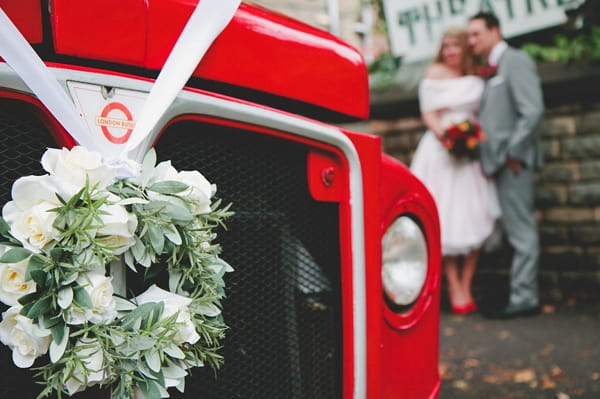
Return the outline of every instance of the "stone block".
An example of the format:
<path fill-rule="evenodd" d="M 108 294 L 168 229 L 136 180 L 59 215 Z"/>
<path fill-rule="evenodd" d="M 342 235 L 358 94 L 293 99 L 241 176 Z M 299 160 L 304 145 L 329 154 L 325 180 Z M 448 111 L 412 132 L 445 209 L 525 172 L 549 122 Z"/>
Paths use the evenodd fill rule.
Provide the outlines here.
<path fill-rule="evenodd" d="M 558 163 L 551 163 L 546 165 L 540 173 L 540 177 L 541 181 L 552 182 L 567 182 L 580 179 L 580 168 L 578 162 L 560 162 Z"/>
<path fill-rule="evenodd" d="M 561 207 L 556 207 L 545 211 L 545 216 L 544 220 L 549 223 L 563 223 L 567 224 L 580 223 L 585 223 L 595 219 L 595 209 L 589 208 Z"/>
<path fill-rule="evenodd" d="M 579 134 L 596 133 L 600 133 L 600 111 L 590 111 L 592 112 L 587 112 L 583 114 L 580 120 L 579 126 L 577 128 L 577 133 Z"/>
<path fill-rule="evenodd" d="M 600 135 L 589 136 L 580 137 L 564 140 L 561 144 L 561 157 L 568 159 L 579 159 L 577 160 L 600 157 Z"/>
<path fill-rule="evenodd" d="M 586 161 L 580 164 L 580 172 L 582 180 L 600 180 L 600 161 L 596 160 Z"/>
<path fill-rule="evenodd" d="M 567 203 L 568 195 L 568 190 L 566 185 L 562 184 L 537 184 L 535 190 L 535 204 L 537 208 L 545 209 L 562 205 L 564 205 Z"/>
<path fill-rule="evenodd" d="M 426 129 L 424 123 L 420 117 L 413 117 L 411 118 L 404 118 L 396 120 L 393 125 L 393 129 L 399 131 L 416 130 L 425 131 Z"/>
<path fill-rule="evenodd" d="M 393 122 L 386 120 L 370 120 L 367 124 L 366 131 L 372 134 L 381 136 L 385 136 L 389 134 L 393 129 Z M 356 127 L 359 127 L 359 125 L 346 125 L 354 130 L 358 130 Z"/>
<path fill-rule="evenodd" d="M 547 246 L 564 244 L 568 242 L 569 235 L 568 234 L 568 230 L 567 226 L 555 225 L 541 223 L 539 227 L 540 240 L 543 247 Z"/>
<path fill-rule="evenodd" d="M 573 136 L 576 132 L 576 122 L 575 117 L 571 116 L 556 116 L 554 117 L 550 116 L 545 119 L 542 124 L 540 128 L 541 135 L 544 137 L 552 137 Z"/>
<path fill-rule="evenodd" d="M 571 241 L 579 245 L 600 244 L 600 222 L 599 224 L 587 225 L 578 225 L 570 227 L 571 237 Z"/>
<path fill-rule="evenodd" d="M 563 270 L 567 268 L 572 269 L 578 269 L 582 267 L 583 252 L 581 248 L 563 245 L 564 246 L 550 246 L 543 247 L 540 257 L 540 270 Z"/>
<path fill-rule="evenodd" d="M 569 188 L 569 204 L 576 205 L 595 205 L 600 203 L 600 183 L 580 183 L 574 185 Z"/>
<path fill-rule="evenodd" d="M 555 160 L 560 159 L 561 155 L 561 148 L 559 140 L 554 139 L 552 140 L 546 140 L 542 141 L 541 146 L 543 155 L 545 160 Z"/>
<path fill-rule="evenodd" d="M 388 151 L 409 151 L 413 149 L 411 137 L 409 134 L 396 134 L 394 135 L 389 135 L 384 138 L 384 148 Z"/>

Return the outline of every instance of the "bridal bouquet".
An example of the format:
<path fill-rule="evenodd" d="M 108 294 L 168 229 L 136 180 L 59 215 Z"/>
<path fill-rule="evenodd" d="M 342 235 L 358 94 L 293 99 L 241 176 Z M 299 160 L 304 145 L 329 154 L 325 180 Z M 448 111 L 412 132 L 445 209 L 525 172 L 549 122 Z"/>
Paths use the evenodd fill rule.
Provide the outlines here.
<path fill-rule="evenodd" d="M 479 123 L 469 119 L 462 121 L 462 122 L 450 125 L 445 131 L 442 143 L 448 150 L 451 155 L 457 159 L 477 159 L 479 155 L 478 148 L 479 144 L 485 139 L 485 135 Z"/>
<path fill-rule="evenodd" d="M 157 399 L 169 396 L 167 389 L 174 386 L 182 392 L 189 369 L 206 365 L 217 368 L 222 360 L 217 350 L 226 328 L 221 315 L 220 301 L 224 296 L 224 274 L 233 269 L 219 257 L 220 247 L 213 242 L 216 237 L 214 229 L 233 213 L 218 201 L 211 201 L 216 189 L 198 171 L 178 171 L 167 161 L 156 164 L 156 155 L 152 149 L 141 164 L 129 161 L 129 177 L 118 179 L 118 169 L 104 161 L 99 154 L 81 146 L 70 150 L 47 149 L 41 160 L 46 175 L 21 177 L 12 186 L 12 200 L 3 207 L 0 225 L 0 301 L 9 306 L 0 323 L 0 341 L 10 347 L 15 365 L 22 368 L 35 366 L 44 388 L 39 397 L 47 397 L 55 390 L 59 398 L 65 394 L 72 395 L 94 385 L 111 386 L 113 397 Z M 116 295 L 107 267 L 119 262 L 145 278 L 168 274 L 168 290 L 153 284 L 133 299 Z"/>

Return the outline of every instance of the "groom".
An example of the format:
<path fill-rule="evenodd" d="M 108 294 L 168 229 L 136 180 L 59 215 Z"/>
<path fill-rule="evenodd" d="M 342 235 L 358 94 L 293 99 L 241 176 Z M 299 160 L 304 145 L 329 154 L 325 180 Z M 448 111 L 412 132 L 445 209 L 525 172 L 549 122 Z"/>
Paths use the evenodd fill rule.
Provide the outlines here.
<path fill-rule="evenodd" d="M 533 178 L 534 170 L 543 166 L 537 129 L 544 111 L 541 87 L 534 63 L 525 53 L 508 46 L 501 36 L 499 20 L 493 14 L 481 12 L 470 18 L 467 31 L 470 45 L 475 55 L 488 62 L 485 88 L 479 112 L 479 120 L 486 134 L 486 138 L 481 147 L 481 163 L 486 174 L 493 177 L 497 187 L 502 213 L 502 223 L 509 242 L 514 250 L 510 275 L 510 293 L 508 303 L 502 308 L 484 310 L 484 316 L 495 318 L 508 318 L 538 314 L 539 308 L 537 275 L 539 252 L 538 235 L 533 206 Z"/>

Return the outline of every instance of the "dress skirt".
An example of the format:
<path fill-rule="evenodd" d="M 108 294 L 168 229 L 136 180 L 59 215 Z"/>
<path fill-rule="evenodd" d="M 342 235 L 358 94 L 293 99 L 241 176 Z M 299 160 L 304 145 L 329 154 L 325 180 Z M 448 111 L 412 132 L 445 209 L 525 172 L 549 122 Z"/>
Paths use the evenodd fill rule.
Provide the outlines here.
<path fill-rule="evenodd" d="M 484 175 L 479 161 L 464 159 L 458 160 L 452 157 L 432 132 L 428 131 L 424 135 L 419 144 L 413 158 L 410 169 L 425 185 L 433 196 L 437 206 L 440 220 L 441 234 L 442 255 L 446 256 L 463 255 L 483 246 L 495 230 L 496 223 L 500 215 L 500 208 L 494 184 L 492 180 Z"/>

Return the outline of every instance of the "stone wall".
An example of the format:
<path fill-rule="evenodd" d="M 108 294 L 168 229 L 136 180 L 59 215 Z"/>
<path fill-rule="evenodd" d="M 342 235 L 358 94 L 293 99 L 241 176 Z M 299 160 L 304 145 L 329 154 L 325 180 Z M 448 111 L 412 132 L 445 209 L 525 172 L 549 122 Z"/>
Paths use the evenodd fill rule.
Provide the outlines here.
<path fill-rule="evenodd" d="M 551 300 L 564 300 L 584 295 L 595 300 L 600 299 L 597 293 L 600 286 L 600 95 L 591 90 L 587 93 L 578 89 L 568 95 L 563 86 L 548 86 L 546 94 L 547 111 L 541 127 L 546 166 L 536 177 L 536 214 L 539 226 L 542 249 L 540 268 L 541 292 Z M 388 114 L 385 118 L 373 118 L 359 128 L 381 136 L 383 140 L 384 151 L 408 165 L 415 149 L 424 131 L 420 116 L 411 114 L 394 117 Z M 499 278 L 508 281 L 509 248 L 506 242 L 500 250 L 482 255 L 476 280 L 479 290 L 497 289 L 501 291 L 506 288 L 505 284 L 497 284 Z M 404 104 L 404 109 L 416 109 L 414 104 Z M 597 87 L 595 81 L 582 82 Z"/>

